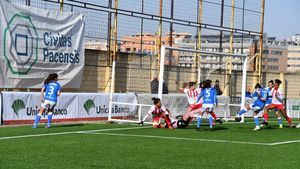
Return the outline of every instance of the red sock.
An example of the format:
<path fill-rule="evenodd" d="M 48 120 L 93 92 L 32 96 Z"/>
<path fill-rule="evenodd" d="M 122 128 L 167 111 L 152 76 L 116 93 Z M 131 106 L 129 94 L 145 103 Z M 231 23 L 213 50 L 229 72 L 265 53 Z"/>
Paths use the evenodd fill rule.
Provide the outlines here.
<path fill-rule="evenodd" d="M 210 113 L 212 117 L 213 117 L 216 121 L 217 117 L 214 112 L 212 112 Z"/>
<path fill-rule="evenodd" d="M 287 114 L 284 114 L 285 119 L 287 120 L 290 125 L 292 122 L 292 121 L 288 116 Z"/>
<path fill-rule="evenodd" d="M 264 113 L 263 116 L 263 117 L 266 123 L 268 120 L 268 113 Z"/>
<path fill-rule="evenodd" d="M 169 117 L 165 117 L 165 121 L 168 127 L 172 127 L 170 118 Z"/>

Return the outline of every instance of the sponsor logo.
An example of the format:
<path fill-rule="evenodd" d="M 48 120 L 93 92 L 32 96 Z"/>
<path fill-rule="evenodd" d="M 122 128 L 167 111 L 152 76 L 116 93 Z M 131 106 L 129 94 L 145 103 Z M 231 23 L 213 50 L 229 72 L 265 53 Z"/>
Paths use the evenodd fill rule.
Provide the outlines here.
<path fill-rule="evenodd" d="M 46 30 L 35 26 L 33 21 L 34 17 L 31 17 L 22 13 L 17 13 L 8 21 L 6 26 L 3 31 L 4 33 L 2 42 L 3 46 L 4 56 L 9 69 L 13 75 L 27 75 L 38 60 L 42 63 L 44 62 L 49 63 L 76 64 L 80 62 L 80 53 L 77 48 L 73 49 L 74 41 L 73 43 L 74 38 L 70 35 L 66 35 L 60 32 L 50 31 L 52 30 Z"/>
<path fill-rule="evenodd" d="M 292 110 L 300 110 L 300 106 L 298 105 L 292 105 Z"/>
<path fill-rule="evenodd" d="M 25 109 L 26 108 L 25 104 L 23 100 L 17 99 L 19 100 L 15 100 L 12 105 L 13 106 L 11 106 L 14 112 L 17 116 L 19 116 L 19 112 L 21 109 Z"/>
<path fill-rule="evenodd" d="M 19 117 L 20 113 L 26 114 L 28 116 L 36 116 L 38 114 L 39 110 L 39 106 L 36 106 L 38 105 L 32 107 L 30 106 L 28 107 L 26 106 L 24 101 L 20 99 L 18 99 L 14 101 L 11 107 L 12 108 L 14 113 Z M 64 116 L 68 115 L 68 113 L 67 109 L 63 109 L 56 108 L 53 112 L 54 115 L 60 115 Z M 44 113 L 43 115 L 45 116 L 46 114 Z M 26 110 L 26 112 L 24 111 L 21 110 Z"/>
<path fill-rule="evenodd" d="M 94 104 L 93 100 L 90 99 L 86 101 L 83 106 L 87 114 L 89 114 L 91 109 L 94 108 L 95 108 L 95 104 Z"/>
<path fill-rule="evenodd" d="M 38 59 L 38 34 L 35 26 L 29 16 L 22 14 L 15 14 L 9 21 L 6 28 L 4 29 L 3 44 L 4 57 L 5 57 L 7 64 L 10 70 L 13 74 L 26 75 L 31 69 Z"/>
<path fill-rule="evenodd" d="M 96 105 L 93 100 L 89 99 L 88 100 L 84 102 L 83 107 L 86 112 L 88 115 L 93 112 L 96 114 L 108 114 L 109 112 L 109 106 L 105 105 Z M 120 113 L 129 114 L 131 111 L 131 109 L 127 106 L 114 105 L 112 108 L 112 113 L 115 114 L 122 114 Z"/>

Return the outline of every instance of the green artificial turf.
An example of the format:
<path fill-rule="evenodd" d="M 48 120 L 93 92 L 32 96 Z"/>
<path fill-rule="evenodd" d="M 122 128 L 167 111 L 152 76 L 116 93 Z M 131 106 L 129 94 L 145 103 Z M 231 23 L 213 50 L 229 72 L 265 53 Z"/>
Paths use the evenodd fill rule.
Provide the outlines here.
<path fill-rule="evenodd" d="M 255 124 L 251 123 L 239 124 L 225 123 L 222 125 L 216 125 L 215 129 L 212 133 L 207 126 L 202 126 L 201 131 L 196 131 L 193 125 L 186 129 L 176 129 L 172 130 L 164 129 L 154 129 L 148 126 L 142 127 L 134 125 L 106 124 L 92 124 L 58 125 L 49 129 L 43 128 L 42 124 L 38 129 L 31 129 L 30 126 L 0 128 L 0 168 L 3 169 L 31 169 L 35 168 L 48 169 L 90 169 L 98 168 L 109 169 L 150 169 L 155 168 L 159 169 L 208 168 L 218 168 L 222 169 L 237 168 L 241 169 L 243 168 L 284 169 L 282 168 L 296 169 L 300 167 L 300 141 L 297 142 L 277 145 L 269 145 L 272 143 L 300 140 L 300 129 L 287 128 L 279 129 L 275 123 L 259 131 L 252 131 Z M 14 138 L 14 136 L 27 136 L 28 137 Z M 52 135 L 46 135 L 51 133 L 56 133 Z"/>

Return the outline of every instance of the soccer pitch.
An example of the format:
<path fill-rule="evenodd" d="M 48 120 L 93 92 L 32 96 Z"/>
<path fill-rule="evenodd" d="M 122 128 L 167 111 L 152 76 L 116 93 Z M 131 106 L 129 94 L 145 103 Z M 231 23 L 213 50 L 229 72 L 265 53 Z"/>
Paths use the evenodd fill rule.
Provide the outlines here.
<path fill-rule="evenodd" d="M 300 164 L 300 130 L 286 127 L 280 130 L 273 122 L 269 127 L 264 128 L 260 131 L 252 131 L 254 123 L 225 123 L 221 125 L 216 125 L 214 132 L 210 131 L 208 126 L 203 126 L 201 130 L 197 132 L 192 125 L 187 129 L 177 129 L 173 130 L 163 129 L 154 129 L 149 126 L 144 126 L 96 123 L 96 124 L 57 125 L 49 129 L 43 128 L 42 124 L 38 129 L 31 129 L 30 126 L 14 127 L 4 127 L 0 128 L 0 169 L 17 168 L 49 168 L 53 169 L 70 168 L 74 169 L 91 168 L 111 169 L 154 168 L 249 168 L 276 168 L 280 169 L 285 168 L 299 168 Z"/>

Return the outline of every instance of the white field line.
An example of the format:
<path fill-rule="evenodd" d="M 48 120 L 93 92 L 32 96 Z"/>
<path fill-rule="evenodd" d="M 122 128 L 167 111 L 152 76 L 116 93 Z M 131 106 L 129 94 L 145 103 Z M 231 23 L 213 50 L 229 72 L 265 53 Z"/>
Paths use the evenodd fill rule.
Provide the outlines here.
<path fill-rule="evenodd" d="M 241 144 L 258 145 L 270 146 L 273 143 L 268 143 L 250 142 L 237 141 L 223 140 L 205 139 L 190 138 L 174 137 L 157 136 L 151 135 L 144 135 L 128 134 L 110 133 L 103 132 L 99 133 L 90 132 L 88 133 L 81 133 L 84 134 L 103 135 L 115 136 L 130 137 L 150 138 L 164 139 L 175 140 L 195 141 L 213 142 L 224 143 Z"/>
<path fill-rule="evenodd" d="M 292 141 L 288 141 L 280 142 L 270 143 L 271 146 L 277 145 L 281 145 L 295 143 L 300 143 L 300 140 L 290 140 Z"/>
<path fill-rule="evenodd" d="M 146 135 L 125 134 L 111 133 L 105 133 L 105 131 L 114 131 L 131 130 L 136 129 L 149 128 L 153 126 L 148 126 L 146 127 L 138 127 L 118 128 L 103 129 L 91 130 L 73 131 L 67 132 L 47 133 L 43 134 L 27 135 L 14 136 L 4 137 L 0 137 L 0 140 L 6 140 L 24 138 L 40 137 L 45 136 L 65 135 L 70 134 L 85 134 L 106 135 L 114 136 L 133 137 L 150 138 L 167 139 L 176 140 L 197 141 L 214 142 L 225 143 L 240 144 L 257 145 L 272 146 L 276 145 L 280 145 L 296 143 L 300 143 L 300 140 L 295 140 L 280 142 L 269 143 L 251 142 L 236 141 L 224 140 L 204 139 L 191 138 L 171 137 L 160 136 Z M 96 132 L 104 132 L 102 133 L 94 133 Z"/>
<path fill-rule="evenodd" d="M 75 131 L 65 132 L 49 133 L 42 134 L 26 135 L 14 136 L 4 137 L 0 137 L 0 140 L 7 140 L 12 139 L 25 138 L 38 137 L 47 136 L 64 135 L 70 134 L 85 133 L 95 132 L 112 131 L 129 130 L 135 129 L 148 128 L 146 127 L 129 127 L 127 128 L 115 128 L 105 129 L 91 130 Z M 35 130 L 34 128 L 33 130 Z"/>

